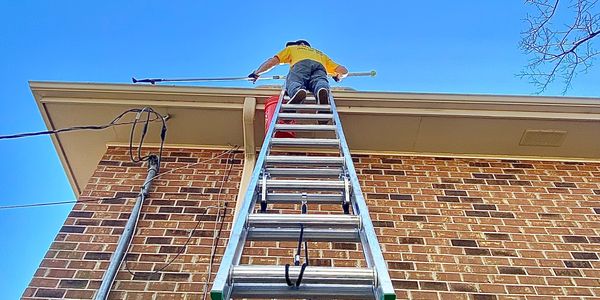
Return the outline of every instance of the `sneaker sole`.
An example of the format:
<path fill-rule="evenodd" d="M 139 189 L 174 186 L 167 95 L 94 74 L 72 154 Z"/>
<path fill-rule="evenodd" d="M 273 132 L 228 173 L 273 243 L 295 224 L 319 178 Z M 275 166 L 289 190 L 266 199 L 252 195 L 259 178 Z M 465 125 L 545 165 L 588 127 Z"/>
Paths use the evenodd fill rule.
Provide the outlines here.
<path fill-rule="evenodd" d="M 320 89 L 318 92 L 318 96 L 319 104 L 327 104 L 329 99 L 329 92 L 325 89 Z M 321 99 L 326 99 L 325 102 L 321 101 Z"/>
<path fill-rule="evenodd" d="M 301 89 L 295 93 L 293 97 L 292 96 L 288 102 L 288 104 L 297 104 L 302 102 L 306 97 L 307 93 L 305 90 Z"/>

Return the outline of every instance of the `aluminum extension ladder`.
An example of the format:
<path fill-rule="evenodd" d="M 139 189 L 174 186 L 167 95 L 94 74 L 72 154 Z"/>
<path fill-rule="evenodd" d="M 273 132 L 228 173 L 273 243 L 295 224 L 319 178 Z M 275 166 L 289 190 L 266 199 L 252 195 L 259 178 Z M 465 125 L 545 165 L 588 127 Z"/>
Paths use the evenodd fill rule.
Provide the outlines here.
<path fill-rule="evenodd" d="M 282 104 L 290 99 L 284 95 L 285 87 L 281 93 L 241 206 L 231 232 L 229 241 L 211 290 L 211 300 L 221 300 L 233 298 L 366 299 L 391 300 L 397 298 L 367 209 L 333 98 L 330 92 L 329 105 L 307 104 Z M 304 263 L 300 266 L 301 244 L 307 247 L 306 241 L 361 243 L 367 267 L 363 268 L 308 266 L 308 252 Z M 293 265 L 244 265 L 240 263 L 245 241 L 298 241 L 298 251 L 295 256 Z M 272 155 L 270 151 L 290 147 L 308 152 L 312 149 L 339 148 L 339 156 L 294 156 Z M 335 133 L 335 138 L 277 138 L 273 135 L 278 131 L 309 132 L 326 132 Z M 278 203 L 301 204 L 302 210 L 301 214 L 282 214 L 266 213 L 267 204 Z M 306 203 L 340 204 L 340 214 L 309 214 Z M 278 124 L 277 120 L 296 120 L 295 124 Z M 314 100 L 314 97 L 307 97 L 306 101 Z M 324 125 L 325 121 L 332 125 Z"/>

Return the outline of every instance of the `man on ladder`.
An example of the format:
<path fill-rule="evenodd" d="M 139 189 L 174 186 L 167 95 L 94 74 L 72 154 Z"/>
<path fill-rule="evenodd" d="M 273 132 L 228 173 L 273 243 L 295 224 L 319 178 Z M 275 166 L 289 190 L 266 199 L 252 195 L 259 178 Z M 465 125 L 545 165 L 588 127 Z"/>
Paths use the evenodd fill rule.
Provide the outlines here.
<path fill-rule="evenodd" d="M 256 70 L 247 76 L 254 82 L 258 79 L 260 75 L 267 72 L 278 64 L 290 64 L 290 70 L 286 79 L 286 91 L 290 99 L 289 104 L 297 104 L 303 102 L 309 89 L 317 99 L 319 104 L 327 104 L 329 95 L 329 84 L 326 76 L 330 74 L 337 83 L 348 75 L 348 70 L 343 66 L 336 63 L 319 50 L 312 48 L 306 40 L 299 40 L 294 42 L 288 42 L 285 48 L 273 57 L 268 59 Z"/>
<path fill-rule="evenodd" d="M 334 99 L 330 94 L 327 73 L 331 74 L 338 80 L 348 75 L 346 68 L 337 64 L 322 53 L 311 48 L 306 40 L 288 43 L 284 50 L 266 61 L 254 72 L 247 77 L 253 81 L 280 62 L 292 64 L 286 84 L 286 92 L 292 95 L 290 99 L 293 104 L 278 103 L 243 198 L 216 276 L 211 291 L 211 300 L 223 300 L 247 298 L 350 299 L 396 300 L 395 291 L 376 234 L 344 134 Z M 363 253 L 365 263 L 362 267 L 309 266 L 308 242 L 356 243 Z M 292 264 L 273 264 L 269 265 L 246 263 L 242 257 L 248 241 L 265 241 L 282 242 L 298 239 Z M 278 138 L 274 135 L 279 131 L 331 132 L 327 138 Z M 336 214 L 308 213 L 308 203 L 315 204 L 341 204 L 343 210 Z M 267 211 L 268 204 L 289 203 L 301 204 L 301 214 L 287 213 L 278 209 Z M 330 121 L 335 125 L 328 126 L 300 124 L 277 124 L 281 120 Z M 308 88 L 313 92 L 321 105 L 297 105 L 306 95 Z M 320 152 L 323 146 L 338 150 L 322 157 Z M 284 113 L 291 109 L 318 111 L 315 113 Z M 304 154 L 285 153 L 290 147 L 301 150 Z M 301 264 L 303 247 L 305 259 Z M 260 213 L 256 207 L 260 202 Z M 315 114 L 324 111 L 322 115 Z"/>

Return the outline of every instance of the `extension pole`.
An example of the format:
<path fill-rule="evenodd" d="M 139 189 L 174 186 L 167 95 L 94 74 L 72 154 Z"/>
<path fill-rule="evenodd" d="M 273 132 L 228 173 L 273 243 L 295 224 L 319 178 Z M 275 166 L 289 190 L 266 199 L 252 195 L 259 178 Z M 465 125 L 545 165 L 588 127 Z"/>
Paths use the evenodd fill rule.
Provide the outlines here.
<path fill-rule="evenodd" d="M 143 202 L 147 196 L 151 184 L 158 170 L 159 164 L 158 157 L 155 155 L 150 155 L 148 161 L 148 173 L 142 189 L 137 198 L 131 214 L 126 224 L 123 232 L 119 240 L 115 251 L 111 258 L 108 268 L 104 274 L 99 290 L 94 299 L 97 300 L 105 300 L 108 296 L 113 282 L 119 269 L 132 238 L 141 209 Z"/>
<path fill-rule="evenodd" d="M 366 76 L 375 77 L 376 75 L 376 71 L 374 70 L 367 72 L 352 72 L 348 73 L 347 77 L 351 77 Z"/>
<path fill-rule="evenodd" d="M 154 84 L 158 82 L 200 82 L 207 81 L 205 82 L 228 81 L 248 81 L 251 79 L 247 77 L 229 77 L 201 78 L 155 78 L 137 79 L 132 76 L 132 83 L 149 83 Z M 368 76 L 373 77 L 377 75 L 375 70 L 368 72 L 354 72 L 348 73 L 347 77 Z M 271 80 L 286 79 L 286 75 L 273 75 L 275 76 L 259 77 L 258 80 Z"/>
<path fill-rule="evenodd" d="M 207 82 L 230 81 L 237 81 L 239 80 L 244 81 L 248 81 L 251 79 L 247 77 L 231 77 L 199 78 L 157 78 L 137 79 L 132 76 L 132 83 L 149 83 L 154 84 L 158 82 L 201 82 L 205 81 Z M 285 79 L 287 76 L 278 75 L 266 77 L 260 78 L 257 80 L 264 80 Z"/>

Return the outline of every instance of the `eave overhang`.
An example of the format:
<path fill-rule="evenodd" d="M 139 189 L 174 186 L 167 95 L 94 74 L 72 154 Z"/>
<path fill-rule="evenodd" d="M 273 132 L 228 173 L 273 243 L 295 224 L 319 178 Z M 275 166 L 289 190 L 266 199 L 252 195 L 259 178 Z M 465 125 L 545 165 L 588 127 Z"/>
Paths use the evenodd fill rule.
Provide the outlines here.
<path fill-rule="evenodd" d="M 351 91 L 338 90 L 333 93 L 341 116 L 344 130 L 352 153 L 374 153 L 522 159 L 600 161 L 600 140 L 596 137 L 600 130 L 600 98 L 592 98 L 440 94 Z M 245 144 L 243 126 L 253 123 L 244 120 L 243 111 L 247 98 L 255 98 L 257 111 L 253 125 L 255 145 L 260 146 L 264 133 L 264 103 L 267 97 L 279 94 L 278 88 L 230 88 L 182 86 L 48 82 L 30 82 L 30 86 L 48 130 L 80 125 L 106 124 L 126 109 L 147 106 L 169 115 L 167 145 L 178 147 L 208 147 L 218 149 Z M 129 140 L 129 126 L 120 126 L 97 132 L 70 132 L 51 137 L 75 193 L 80 194 L 91 176 L 108 145 L 127 145 Z M 158 143 L 159 126 L 154 124 L 146 141 L 154 146 Z"/>

